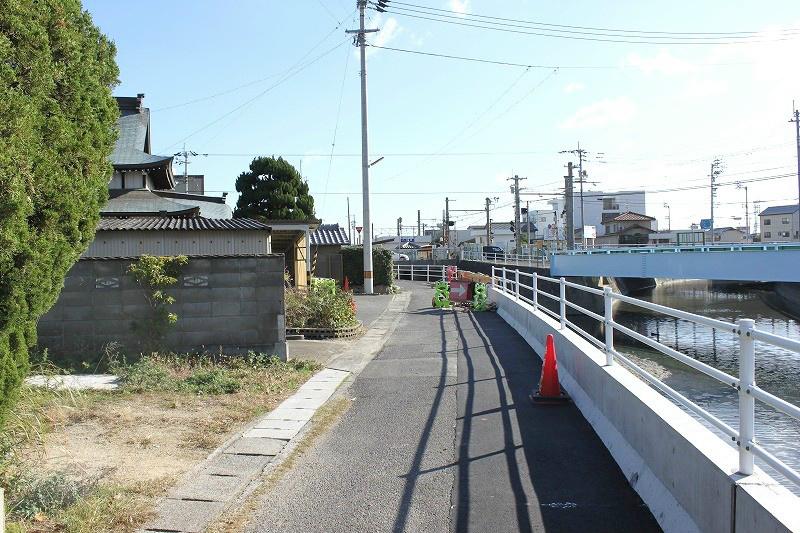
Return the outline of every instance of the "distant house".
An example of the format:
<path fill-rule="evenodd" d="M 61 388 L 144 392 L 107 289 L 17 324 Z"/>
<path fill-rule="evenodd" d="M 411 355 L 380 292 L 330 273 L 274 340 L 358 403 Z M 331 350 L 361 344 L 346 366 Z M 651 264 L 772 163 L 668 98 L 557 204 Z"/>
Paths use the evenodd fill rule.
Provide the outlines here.
<path fill-rule="evenodd" d="M 713 233 L 713 239 L 708 239 L 715 243 L 746 243 L 751 242 L 746 230 L 741 228 L 727 227 L 721 227 L 719 228 L 714 228 Z"/>
<path fill-rule="evenodd" d="M 350 242 L 345 228 L 337 224 L 320 224 L 314 232 L 310 234 L 312 265 L 312 274 L 317 277 L 333 278 L 340 282 L 343 282 L 343 268 L 341 252 L 342 246 L 348 246 Z"/>
<path fill-rule="evenodd" d="M 598 245 L 618 244 L 623 245 L 631 245 L 648 244 L 652 232 L 657 229 L 656 224 L 656 219 L 650 216 L 630 211 L 626 211 L 603 222 L 605 230 L 604 234 L 598 236 L 595 242 Z"/>
<path fill-rule="evenodd" d="M 706 231 L 689 229 L 687 230 L 665 230 L 653 232 L 649 236 L 649 244 L 663 244 L 686 245 L 705 244 L 706 238 Z"/>
<path fill-rule="evenodd" d="M 800 240 L 800 207 L 796 204 L 791 205 L 773 206 L 766 209 L 759 214 L 761 242 L 783 242 L 796 240 Z"/>

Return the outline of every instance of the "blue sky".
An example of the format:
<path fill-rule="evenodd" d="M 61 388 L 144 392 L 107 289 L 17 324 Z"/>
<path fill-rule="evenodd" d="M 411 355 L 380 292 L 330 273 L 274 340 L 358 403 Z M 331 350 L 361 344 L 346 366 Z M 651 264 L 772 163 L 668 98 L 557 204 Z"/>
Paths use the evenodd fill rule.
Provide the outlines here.
<path fill-rule="evenodd" d="M 507 178 L 515 173 L 524 176 L 531 208 L 544 207 L 545 198 L 562 187 L 568 156 L 557 152 L 580 145 L 593 153 L 585 167 L 594 188 L 606 190 L 640 188 L 650 191 L 706 184 L 712 158 L 721 155 L 726 165 L 720 183 L 796 173 L 794 128 L 789 122 L 793 97 L 800 105 L 800 70 L 791 64 L 800 54 L 800 35 L 776 42 L 776 29 L 800 27 L 800 8 L 795 0 L 735 3 L 719 1 L 660 3 L 625 1 L 610 3 L 465 0 L 410 0 L 416 4 L 465 13 L 590 27 L 679 32 L 766 31 L 760 43 L 707 45 L 610 43 L 506 33 L 423 20 L 395 13 L 371 14 L 371 26 L 382 28 L 369 42 L 410 50 L 548 66 L 544 68 L 507 67 L 370 48 L 368 60 L 371 159 L 386 155 L 372 170 L 372 211 L 376 233 L 393 233 L 398 217 L 415 226 L 418 208 L 428 223 L 441 219 L 445 196 L 451 197 L 453 209 L 482 209 L 485 196 L 500 197 L 493 220 L 509 220 L 513 215 Z M 189 172 L 206 174 L 206 190 L 231 192 L 230 203 L 235 203 L 235 179 L 256 154 L 285 155 L 309 181 L 319 218 L 345 224 L 347 196 L 359 224 L 361 220 L 360 134 L 358 56 L 343 30 L 356 27 L 355 0 L 237 1 L 140 1 L 134 6 L 101 0 L 84 1 L 100 28 L 116 42 L 121 73 L 116 95 L 146 94 L 146 105 L 152 109 L 153 152 L 167 154 L 186 148 L 209 155 L 195 158 Z M 671 206 L 672 227 L 685 227 L 709 215 L 709 189 L 648 193 L 648 213 L 665 225 L 665 201 Z M 748 183 L 749 199 L 762 201 L 762 207 L 797 201 L 797 179 L 790 177 Z M 719 187 L 716 226 L 744 224 L 744 192 L 729 186 Z M 458 228 L 484 220 L 482 214 L 455 213 Z"/>

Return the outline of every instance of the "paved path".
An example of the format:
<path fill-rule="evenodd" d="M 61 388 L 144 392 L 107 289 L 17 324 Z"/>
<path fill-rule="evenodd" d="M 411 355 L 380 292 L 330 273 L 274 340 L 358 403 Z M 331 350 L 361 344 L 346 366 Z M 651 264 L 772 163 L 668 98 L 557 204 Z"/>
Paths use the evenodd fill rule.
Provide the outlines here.
<path fill-rule="evenodd" d="M 371 295 L 355 294 L 354 297 L 357 307 L 357 318 L 363 323 L 365 327 L 370 327 L 375 320 L 382 314 L 394 297 L 390 294 L 382 295 Z"/>
<path fill-rule="evenodd" d="M 354 404 L 341 420 L 297 461 L 293 469 L 263 497 L 247 531 L 255 532 L 350 532 L 403 531 L 428 532 L 469 531 L 498 533 L 508 531 L 658 531 L 658 525 L 628 484 L 606 449 L 574 406 L 532 407 L 526 397 L 540 369 L 539 360 L 525 342 L 495 314 L 442 311 L 430 309 L 431 289 L 415 283 L 410 305 L 376 358 L 367 364 L 347 392 Z"/>

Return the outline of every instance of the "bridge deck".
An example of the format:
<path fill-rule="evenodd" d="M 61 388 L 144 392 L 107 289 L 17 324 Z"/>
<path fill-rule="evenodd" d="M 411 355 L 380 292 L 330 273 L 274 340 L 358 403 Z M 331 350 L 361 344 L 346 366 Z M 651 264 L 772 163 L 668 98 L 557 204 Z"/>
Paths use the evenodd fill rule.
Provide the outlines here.
<path fill-rule="evenodd" d="M 521 337 L 493 313 L 474 314 L 430 309 L 431 290 L 422 284 L 404 283 L 405 290 L 414 289 L 410 305 L 384 348 L 356 379 L 347 396 L 355 400 L 340 422 L 299 459 L 296 465 L 266 496 L 252 524 L 251 531 L 493 531 L 659 531 L 654 518 L 629 485 L 598 437 L 573 404 L 554 407 L 532 406 L 526 398 L 540 372 L 540 361 Z"/>

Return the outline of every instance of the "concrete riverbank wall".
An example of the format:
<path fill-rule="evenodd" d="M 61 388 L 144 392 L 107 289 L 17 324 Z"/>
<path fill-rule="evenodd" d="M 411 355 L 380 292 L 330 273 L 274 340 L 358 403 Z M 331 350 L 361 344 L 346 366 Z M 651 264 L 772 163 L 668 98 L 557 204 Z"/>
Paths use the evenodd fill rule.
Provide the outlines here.
<path fill-rule="evenodd" d="M 607 447 L 634 489 L 639 493 L 663 529 L 668 532 L 698 531 L 719 533 L 800 531 L 800 515 L 797 511 L 800 499 L 760 470 L 750 476 L 737 475 L 739 453 L 718 436 L 620 365 L 606 366 L 605 353 L 568 328 L 560 331 L 558 322 L 527 304 L 494 289 L 490 289 L 490 298 L 497 303 L 499 313 L 528 343 L 541 356 L 544 352 L 543 344 L 548 333 L 554 334 L 558 357 L 559 375 L 564 388 Z"/>

